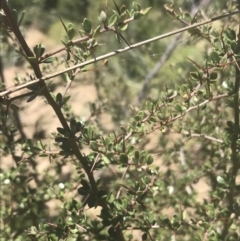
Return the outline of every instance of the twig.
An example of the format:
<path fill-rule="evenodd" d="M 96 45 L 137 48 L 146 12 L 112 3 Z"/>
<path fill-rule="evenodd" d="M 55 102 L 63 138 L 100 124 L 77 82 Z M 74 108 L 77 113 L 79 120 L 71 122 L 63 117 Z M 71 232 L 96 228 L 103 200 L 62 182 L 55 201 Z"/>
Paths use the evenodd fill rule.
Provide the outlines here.
<path fill-rule="evenodd" d="M 162 125 L 168 124 L 173 122 L 180 118 L 184 117 L 187 113 L 193 110 L 200 108 L 210 102 L 214 100 L 217 100 L 222 98 L 229 97 L 229 94 L 227 93 L 225 94 L 218 95 L 206 100 L 199 104 L 194 106 L 192 106 L 182 113 L 166 121 L 166 122 L 155 127 L 154 128 L 153 130 L 159 129 Z"/>
<path fill-rule="evenodd" d="M 209 140 L 220 143 L 223 143 L 223 140 L 222 139 L 218 139 L 214 137 L 208 135 L 195 133 L 190 133 L 187 131 L 182 131 L 183 134 L 188 135 L 190 136 L 188 137 L 202 137 Z"/>
<path fill-rule="evenodd" d="M 128 165 L 122 176 L 121 180 L 123 180 L 127 173 L 129 169 L 130 165 Z M 118 199 L 121 193 L 122 187 L 123 186 L 121 186 L 118 191 L 116 198 L 117 199 Z"/>
<path fill-rule="evenodd" d="M 3 71 L 4 68 L 1 53 L 0 55 L 0 74 L 1 82 L 3 86 L 1 86 L 1 88 L 5 88 L 5 80 L 4 76 Z"/>
<path fill-rule="evenodd" d="M 68 90 L 71 86 L 73 80 L 80 70 L 81 69 L 76 69 L 74 73 L 72 75 L 69 82 L 67 82 L 67 84 L 64 90 L 63 95 L 63 99 L 66 95 Z"/>

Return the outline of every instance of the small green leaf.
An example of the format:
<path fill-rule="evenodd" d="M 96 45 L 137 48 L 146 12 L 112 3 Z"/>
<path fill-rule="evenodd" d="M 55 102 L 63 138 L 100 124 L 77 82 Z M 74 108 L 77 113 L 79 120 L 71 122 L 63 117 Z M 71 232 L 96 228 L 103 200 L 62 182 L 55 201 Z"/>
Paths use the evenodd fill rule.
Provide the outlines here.
<path fill-rule="evenodd" d="M 237 143 L 238 146 L 240 146 L 240 139 L 238 139 L 236 143 Z"/>
<path fill-rule="evenodd" d="M 13 17 L 15 22 L 17 23 L 18 19 L 18 13 L 16 9 L 12 9 L 12 15 Z"/>
<path fill-rule="evenodd" d="M 238 52 L 238 46 L 236 41 L 232 41 L 231 44 L 231 48 L 236 55 Z"/>
<path fill-rule="evenodd" d="M 85 179 L 81 179 L 81 182 L 82 186 L 86 189 L 90 189 L 90 185 L 89 184 Z"/>
<path fill-rule="evenodd" d="M 127 132 L 126 128 L 125 128 L 122 126 L 120 126 L 120 128 L 123 134 L 126 134 Z"/>
<path fill-rule="evenodd" d="M 35 57 L 28 57 L 28 61 L 31 63 L 36 63 L 37 62 L 37 58 Z"/>
<path fill-rule="evenodd" d="M 101 28 L 100 24 L 93 32 L 93 36 L 91 37 L 95 38 L 99 35 Z"/>
<path fill-rule="evenodd" d="M 76 125 L 77 131 L 81 131 L 84 127 L 84 122 L 77 122 Z"/>
<path fill-rule="evenodd" d="M 92 25 L 89 19 L 85 18 L 83 21 L 83 25 L 82 23 L 84 31 L 89 34 L 90 32 L 91 34 L 92 26 Z"/>
<path fill-rule="evenodd" d="M 25 11 L 23 11 L 19 21 L 18 24 L 18 28 L 20 26 L 23 20 L 25 15 Z"/>
<path fill-rule="evenodd" d="M 148 7 L 148 8 L 143 9 L 139 12 L 143 15 L 146 15 L 149 11 L 151 8 L 152 7 Z"/>
<path fill-rule="evenodd" d="M 87 201 L 88 206 L 90 207 L 88 208 L 96 207 L 97 200 L 96 199 L 94 195 L 90 195 Z"/>
<path fill-rule="evenodd" d="M 116 137 L 115 133 L 110 133 L 109 137 L 114 141 L 116 138 Z"/>
<path fill-rule="evenodd" d="M 58 239 L 57 235 L 55 234 L 51 234 L 48 236 L 48 240 L 51 241 L 57 241 Z"/>
<path fill-rule="evenodd" d="M 184 13 L 183 18 L 184 16 L 184 20 L 190 23 L 191 23 L 192 19 L 191 15 L 188 13 Z"/>
<path fill-rule="evenodd" d="M 151 112 L 153 108 L 153 103 L 149 101 L 146 101 L 146 106 L 147 110 Z"/>
<path fill-rule="evenodd" d="M 90 141 L 90 148 L 94 151 L 98 151 L 98 145 L 96 141 Z"/>
<path fill-rule="evenodd" d="M 230 128 L 234 128 L 234 123 L 232 121 L 228 121 L 226 122 L 228 127 Z"/>
<path fill-rule="evenodd" d="M 108 25 L 109 27 L 114 26 L 118 19 L 118 16 L 115 14 L 113 14 L 110 18 L 108 22 Z"/>
<path fill-rule="evenodd" d="M 218 75 L 217 72 L 212 72 L 210 75 L 210 79 L 213 80 L 217 79 Z"/>
<path fill-rule="evenodd" d="M 141 119 L 142 118 L 138 115 L 134 116 L 134 118 L 136 121 L 140 121 Z"/>
<path fill-rule="evenodd" d="M 184 93 L 185 93 L 189 90 L 189 86 L 185 84 L 184 83 L 181 87 L 181 91 Z"/>
<path fill-rule="evenodd" d="M 226 33 L 227 37 L 231 40 L 236 40 L 236 34 L 234 30 L 229 28 L 226 30 Z"/>
<path fill-rule="evenodd" d="M 107 18 L 107 16 L 105 12 L 103 11 L 101 11 L 99 18 L 100 21 L 104 23 L 105 23 L 105 22 Z"/>
<path fill-rule="evenodd" d="M 203 78 L 203 74 L 204 74 L 202 70 L 200 68 L 198 71 L 198 78 L 201 79 Z"/>
<path fill-rule="evenodd" d="M 72 153 L 72 149 L 71 144 L 69 141 L 63 141 L 61 145 L 60 146 L 64 151 L 70 154 Z"/>
<path fill-rule="evenodd" d="M 69 73 L 65 73 L 60 76 L 62 77 L 64 81 L 68 82 L 72 81 L 71 80 L 69 76 Z"/>
<path fill-rule="evenodd" d="M 87 135 L 89 139 L 92 139 L 93 137 L 93 130 L 92 126 L 89 126 L 87 130 Z"/>
<path fill-rule="evenodd" d="M 110 143 L 107 148 L 108 148 L 108 151 L 113 151 L 113 147 L 114 147 L 112 143 Z"/>
<path fill-rule="evenodd" d="M 151 164 L 153 163 L 153 157 L 150 155 L 149 154 L 146 158 L 146 164 L 150 165 Z"/>
<path fill-rule="evenodd" d="M 28 103 L 35 99 L 38 95 L 38 93 L 34 93 L 34 94 L 30 96 L 27 100 Z"/>
<path fill-rule="evenodd" d="M 74 28 L 74 24 L 72 23 L 68 23 L 67 29 Z"/>
<path fill-rule="evenodd" d="M 192 79 L 197 80 L 198 78 L 198 73 L 196 72 L 190 72 L 190 75 Z"/>
<path fill-rule="evenodd" d="M 58 93 L 56 97 L 56 101 L 58 105 L 61 105 L 62 103 L 62 94 L 60 93 Z"/>
<path fill-rule="evenodd" d="M 46 59 L 41 63 L 52 63 L 55 59 L 55 57 L 50 57 Z"/>
<path fill-rule="evenodd" d="M 204 105 L 202 105 L 200 109 L 202 110 L 206 109 L 206 104 Z"/>
<path fill-rule="evenodd" d="M 33 49 L 35 54 L 35 55 L 37 59 L 42 56 L 45 50 L 44 46 L 41 44 L 36 45 Z"/>
<path fill-rule="evenodd" d="M 226 184 L 226 183 L 223 177 L 219 176 L 217 176 L 217 182 L 221 184 Z"/>
<path fill-rule="evenodd" d="M 146 232 L 142 234 L 142 239 L 143 241 L 147 240 L 147 236 L 148 236 Z"/>
<path fill-rule="evenodd" d="M 134 146 L 130 146 L 127 151 L 128 156 L 129 155 L 133 155 L 135 147 L 134 149 Z"/>
<path fill-rule="evenodd" d="M 67 31 L 67 35 L 70 41 L 71 40 L 74 38 L 74 37 L 76 33 L 75 29 L 73 28 L 68 28 Z"/>
<path fill-rule="evenodd" d="M 77 129 L 76 120 L 72 118 L 70 121 L 70 128 L 73 134 L 74 133 L 75 134 Z"/>
<path fill-rule="evenodd" d="M 177 111 L 182 113 L 183 110 L 181 105 L 180 104 L 176 104 L 175 107 L 175 108 Z"/>
<path fill-rule="evenodd" d="M 125 5 L 122 5 L 120 9 L 120 12 L 121 14 L 125 13 L 125 12 L 127 9 Z"/>
<path fill-rule="evenodd" d="M 88 195 L 89 194 L 89 190 L 84 187 L 80 187 L 79 189 L 78 187 L 78 193 L 83 196 Z"/>
<path fill-rule="evenodd" d="M 141 11 L 141 7 L 139 3 L 133 1 L 132 5 L 132 9 L 135 11 Z"/>
<path fill-rule="evenodd" d="M 129 163 L 128 162 L 128 157 L 125 153 L 121 153 L 119 159 L 120 163 L 125 164 Z"/>
<path fill-rule="evenodd" d="M 143 15 L 139 12 L 135 12 L 133 16 L 134 19 L 137 20 L 141 18 L 142 16 Z"/>
<path fill-rule="evenodd" d="M 57 130 L 60 134 L 65 135 L 66 131 L 64 128 L 58 127 Z"/>
<path fill-rule="evenodd" d="M 138 160 L 140 156 L 139 151 L 135 151 L 134 156 L 136 159 L 137 160 Z"/>
<path fill-rule="evenodd" d="M 107 137 L 105 138 L 103 138 L 103 142 L 105 146 L 108 146 L 110 143 L 111 142 L 109 138 Z"/>
<path fill-rule="evenodd" d="M 43 154 L 38 154 L 39 157 L 47 157 L 48 155 L 49 154 L 41 153 Z"/>
<path fill-rule="evenodd" d="M 70 95 L 65 97 L 64 98 L 62 102 L 62 106 L 66 104 L 70 98 L 71 96 Z"/>
<path fill-rule="evenodd" d="M 128 25 L 129 24 L 122 24 L 117 28 L 121 31 L 125 31 L 127 29 Z"/>
<path fill-rule="evenodd" d="M 155 218 L 154 217 L 154 213 L 153 212 L 149 212 L 148 216 L 150 224 L 151 223 L 153 222 Z"/>
<path fill-rule="evenodd" d="M 217 50 L 221 51 L 222 49 L 222 44 L 220 39 L 219 38 L 215 38 L 214 41 L 214 46 Z"/>
<path fill-rule="evenodd" d="M 221 58 L 220 63 L 221 64 L 226 64 L 228 60 L 228 59 L 227 55 L 225 55 Z"/>
<path fill-rule="evenodd" d="M 220 60 L 219 54 L 217 52 L 213 51 L 214 52 L 211 52 L 210 56 L 211 60 L 215 63 L 218 63 Z"/>
<path fill-rule="evenodd" d="M 113 203 L 115 200 L 115 196 L 111 193 L 108 197 L 108 203 Z"/>
<path fill-rule="evenodd" d="M 164 218 L 166 219 L 162 220 L 164 226 L 165 226 L 171 229 L 172 228 L 172 224 L 170 220 L 168 218 Z"/>

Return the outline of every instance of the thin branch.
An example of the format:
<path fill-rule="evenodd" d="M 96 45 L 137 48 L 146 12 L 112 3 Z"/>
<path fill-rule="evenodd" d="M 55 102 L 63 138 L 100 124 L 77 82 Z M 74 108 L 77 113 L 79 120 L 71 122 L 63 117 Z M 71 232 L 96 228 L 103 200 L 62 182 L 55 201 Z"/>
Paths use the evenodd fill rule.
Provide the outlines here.
<path fill-rule="evenodd" d="M 165 124 L 171 123 L 178 119 L 183 117 L 189 112 L 196 109 L 200 108 L 210 102 L 215 100 L 227 97 L 229 97 L 229 94 L 227 93 L 219 95 L 218 95 L 206 100 L 199 104 L 191 107 L 187 109 L 187 110 L 180 114 L 174 117 L 169 120 L 167 120 Z M 160 127 L 159 125 L 158 129 Z"/>
<path fill-rule="evenodd" d="M 63 96 L 62 94 L 63 98 L 66 96 L 68 90 L 71 86 L 72 83 L 75 77 L 78 73 L 79 71 L 80 73 L 80 69 L 76 69 L 74 73 L 72 75 L 69 82 L 67 82 L 67 84 L 63 92 Z"/>
<path fill-rule="evenodd" d="M 189 137 L 202 137 L 209 140 L 220 143 L 223 143 L 223 140 L 222 139 L 218 139 L 214 137 L 208 135 L 196 133 L 191 133 L 187 131 L 182 131 L 182 134 L 189 135 Z"/>
<path fill-rule="evenodd" d="M 235 11 L 233 12 L 227 13 L 207 20 L 199 23 L 196 23 L 192 25 L 176 30 L 170 32 L 165 34 L 160 35 L 150 39 L 137 43 L 115 51 L 95 58 L 84 62 L 54 73 L 37 79 L 32 81 L 29 80 L 29 82 L 23 85 L 4 91 L 0 93 L 0 97 L 2 97 L 18 91 L 24 88 L 28 87 L 41 81 L 44 81 L 50 79 L 67 72 L 70 71 L 86 66 L 91 64 L 108 58 L 125 52 L 130 50 L 155 41 L 166 38 L 173 35 L 192 29 L 193 29 L 200 26 L 211 23 L 220 19 L 228 17 L 239 13 L 239 11 Z"/>
<path fill-rule="evenodd" d="M 0 52 L 0 76 L 1 82 L 3 86 L 1 86 L 1 88 L 5 88 L 5 80 L 3 70 L 4 68 L 1 54 Z"/>
<path fill-rule="evenodd" d="M 121 178 L 122 181 L 125 177 L 130 167 L 130 165 L 128 165 Z M 121 195 L 122 186 L 121 186 L 118 191 L 117 196 L 116 194 L 116 199 L 119 199 L 120 193 Z"/>

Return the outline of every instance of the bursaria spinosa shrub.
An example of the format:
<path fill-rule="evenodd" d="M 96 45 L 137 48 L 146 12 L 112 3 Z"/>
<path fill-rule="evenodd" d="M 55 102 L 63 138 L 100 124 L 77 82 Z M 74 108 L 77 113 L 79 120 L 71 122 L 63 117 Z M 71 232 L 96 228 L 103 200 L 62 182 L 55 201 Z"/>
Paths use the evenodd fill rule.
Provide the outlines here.
<path fill-rule="evenodd" d="M 1 60 L 0 64 L 1 84 L 0 98 L 1 104 L 1 170 L 0 175 L 1 185 L 0 240 L 78 240 L 155 240 L 236 241 L 240 239 L 240 177 L 239 173 L 240 163 L 239 95 L 240 69 L 239 1 L 216 1 L 204 0 L 193 3 L 181 1 L 164 5 L 161 1 L 91 1 L 81 1 L 80 5 L 63 1 L 36 1 L 29 6 L 22 1 L 17 2 L 1 0 Z M 31 32 L 39 27 L 48 35 L 56 38 L 52 48 L 48 47 L 49 38 L 40 41 L 32 47 L 28 40 L 38 38 Z M 25 123 L 32 120 L 33 124 L 31 131 Z M 17 71 L 14 76 L 8 74 L 11 68 Z M 81 17 L 75 11 L 81 4 Z M 47 117 L 53 128 L 42 120 Z M 56 13 L 62 13 L 63 16 L 56 17 Z"/>

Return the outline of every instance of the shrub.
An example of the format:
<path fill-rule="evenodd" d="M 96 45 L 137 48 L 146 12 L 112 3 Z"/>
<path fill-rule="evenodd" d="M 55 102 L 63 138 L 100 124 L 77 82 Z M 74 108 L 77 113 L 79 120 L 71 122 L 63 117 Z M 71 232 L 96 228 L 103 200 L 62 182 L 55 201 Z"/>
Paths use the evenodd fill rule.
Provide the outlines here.
<path fill-rule="evenodd" d="M 1 184 L 1 240 L 192 240 L 239 240 L 239 204 L 239 153 L 240 141 L 239 120 L 240 44 L 239 31 L 236 27 L 239 16 L 233 5 L 226 5 L 232 12 L 219 15 L 206 20 L 204 12 L 200 11 L 193 16 L 192 11 L 186 12 L 172 4 L 164 7 L 172 19 L 183 24 L 184 28 L 135 44 L 130 44 L 124 34 L 132 21 L 147 21 L 145 16 L 151 8 L 142 8 L 136 1 L 128 8 L 124 5 L 120 7 L 113 0 L 114 12 L 102 10 L 98 17 L 100 23 L 97 27 L 86 17 L 82 22 L 79 39 L 77 35 L 77 27 L 72 23 L 67 24 L 60 18 L 66 36 L 62 41 L 63 47 L 55 51 L 45 53 L 45 47 L 41 42 L 31 50 L 25 40 L 20 27 L 23 17 L 9 7 L 7 1 L 2 0 L 1 18 L 3 49 L 7 57 L 7 50 L 15 49 L 19 55 L 23 56 L 30 66 L 30 70 L 26 69 L 26 77 L 17 75 L 15 79 L 15 87 L 7 89 L 2 69 L 1 112 L 1 153 L 6 163 L 12 157 L 15 166 L 7 168 L 2 164 L 0 176 Z M 154 68 L 146 74 L 144 85 L 119 78 L 119 83 L 101 82 L 107 70 L 99 66 L 108 66 L 108 59 L 123 52 L 133 51 L 146 44 L 186 31 L 190 33 L 192 46 L 200 57 L 193 59 L 173 51 L 182 34 L 175 38 Z M 44 123 L 38 122 L 41 128 L 36 130 L 31 140 L 24 132 L 24 127 L 19 117 L 20 109 L 32 104 L 37 98 L 44 100 L 61 123 L 50 136 L 42 130 Z M 90 104 L 90 116 L 84 120 L 72 110 L 71 89 L 79 75 L 90 76 L 93 69 L 98 98 L 96 102 Z M 127 47 L 96 57 L 97 50 L 102 47 L 100 37 L 108 32 Z M 177 65 L 172 64 L 172 72 L 166 71 L 165 76 L 172 76 L 176 82 L 154 77 L 170 56 L 180 58 L 183 62 Z M 127 64 L 127 76 L 135 78 L 136 73 L 144 74 L 141 68 Z M 113 118 L 112 129 L 106 127 L 101 119 L 109 115 Z M 43 171 L 39 171 L 39 163 L 49 160 L 49 166 Z M 211 23 L 221 21 L 222 28 L 214 28 Z M 138 96 L 134 103 L 132 95 L 138 92 Z M 198 54 L 197 45 L 204 46 Z M 55 76 L 61 77 L 58 81 L 52 82 Z M 94 64 L 94 69 L 87 68 L 89 64 Z M 58 57 L 58 53 L 63 53 L 63 58 Z M 117 69 L 109 67 L 110 72 Z M 131 89 L 131 84 L 138 88 Z M 140 54 L 139 62 L 143 61 Z M 206 185 L 206 192 L 202 190 Z M 187 46 L 183 51 L 187 52 Z"/>

